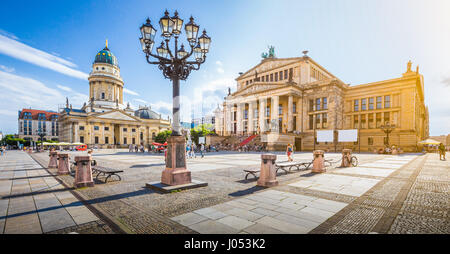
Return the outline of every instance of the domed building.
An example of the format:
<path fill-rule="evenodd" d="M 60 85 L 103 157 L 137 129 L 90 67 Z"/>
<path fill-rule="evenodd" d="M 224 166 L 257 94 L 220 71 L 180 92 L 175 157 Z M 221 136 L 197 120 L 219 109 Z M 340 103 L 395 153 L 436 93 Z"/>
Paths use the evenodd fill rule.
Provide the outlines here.
<path fill-rule="evenodd" d="M 123 93 L 124 83 L 120 74 L 120 70 L 116 56 L 111 52 L 106 42 L 106 46 L 96 54 L 91 71 L 88 78 L 89 84 L 89 101 L 82 106 L 81 109 L 73 109 L 67 98 L 66 104 L 61 111 L 60 122 L 60 141 L 73 143 L 76 142 L 107 148 L 112 147 L 127 147 L 131 144 L 142 144 L 146 145 L 152 142 L 159 132 L 170 129 L 170 121 L 167 119 L 162 119 L 160 114 L 153 111 L 147 106 L 139 107 L 138 111 L 131 109 L 128 102 L 125 106 L 123 99 Z"/>

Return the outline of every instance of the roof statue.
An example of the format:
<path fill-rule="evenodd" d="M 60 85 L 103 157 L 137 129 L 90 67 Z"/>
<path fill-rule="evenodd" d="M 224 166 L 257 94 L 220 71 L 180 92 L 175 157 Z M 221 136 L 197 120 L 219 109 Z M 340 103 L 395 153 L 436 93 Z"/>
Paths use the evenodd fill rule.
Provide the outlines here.
<path fill-rule="evenodd" d="M 407 64 L 407 72 L 411 72 L 411 67 L 412 63 L 410 59 Z"/>
<path fill-rule="evenodd" d="M 268 58 L 275 58 L 274 47 L 275 46 L 270 46 L 272 45 L 268 46 L 269 51 L 266 53 L 262 53 L 261 57 L 265 59 Z"/>

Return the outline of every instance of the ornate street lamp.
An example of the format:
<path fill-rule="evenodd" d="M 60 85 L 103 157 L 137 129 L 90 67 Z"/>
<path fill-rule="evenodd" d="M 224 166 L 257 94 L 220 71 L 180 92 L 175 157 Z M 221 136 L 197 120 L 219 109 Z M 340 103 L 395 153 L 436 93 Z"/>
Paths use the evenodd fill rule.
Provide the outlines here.
<path fill-rule="evenodd" d="M 183 20 L 178 16 L 177 10 L 171 18 L 166 10 L 163 17 L 159 21 L 161 35 L 163 39 L 159 47 L 156 48 L 156 54 L 152 53 L 155 40 L 156 29 L 152 26 L 149 19 L 140 27 L 141 35 L 140 42 L 148 63 L 157 65 L 162 72 L 165 78 L 172 80 L 173 84 L 173 121 L 172 134 L 168 141 L 168 146 L 166 162 L 166 170 L 163 171 L 162 182 L 171 185 L 183 184 L 174 178 L 179 179 L 183 177 L 173 177 L 174 173 L 170 173 L 165 171 L 183 168 L 189 173 L 189 183 L 190 181 L 190 172 L 186 170 L 184 142 L 184 138 L 179 139 L 175 138 L 181 136 L 180 113 L 180 86 L 179 81 L 187 79 L 192 70 L 199 70 L 201 64 L 205 62 L 206 55 L 209 51 L 209 47 L 212 39 L 203 31 L 202 35 L 197 39 L 199 27 L 194 21 L 194 17 L 190 17 L 189 21 L 185 26 L 186 37 L 190 50 L 186 51 L 183 44 L 179 48 L 178 39 L 182 32 Z M 172 38 L 174 38 L 174 48 L 170 50 L 169 43 Z M 194 60 L 188 60 L 193 54 Z M 184 149 L 176 148 L 182 145 Z M 151 57 L 157 61 L 150 61 Z"/>
<path fill-rule="evenodd" d="M 41 145 L 41 152 L 43 149 L 43 139 L 46 135 L 45 132 L 41 132 L 41 129 L 39 129 L 38 136 L 40 137 Z"/>
<path fill-rule="evenodd" d="M 387 135 L 386 138 L 386 145 L 389 146 L 389 134 L 395 129 L 395 125 L 391 125 L 390 122 L 385 122 L 385 124 L 381 126 L 380 127 L 381 130 Z"/>

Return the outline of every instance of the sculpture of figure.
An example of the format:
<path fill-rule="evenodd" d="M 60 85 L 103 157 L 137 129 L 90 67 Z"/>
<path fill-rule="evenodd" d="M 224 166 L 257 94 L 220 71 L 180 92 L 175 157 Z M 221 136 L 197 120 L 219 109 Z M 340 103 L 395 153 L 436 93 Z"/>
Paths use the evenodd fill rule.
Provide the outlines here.
<path fill-rule="evenodd" d="M 269 53 L 263 53 L 262 52 L 261 57 L 265 59 L 266 58 L 273 58 L 275 57 L 274 46 L 270 46 L 272 45 L 268 46 L 269 51 L 267 52 Z"/>
<path fill-rule="evenodd" d="M 231 95 L 231 88 L 229 86 L 228 91 L 228 95 Z"/>
<path fill-rule="evenodd" d="M 410 59 L 407 64 L 407 72 L 411 72 L 411 67 L 412 63 Z"/>

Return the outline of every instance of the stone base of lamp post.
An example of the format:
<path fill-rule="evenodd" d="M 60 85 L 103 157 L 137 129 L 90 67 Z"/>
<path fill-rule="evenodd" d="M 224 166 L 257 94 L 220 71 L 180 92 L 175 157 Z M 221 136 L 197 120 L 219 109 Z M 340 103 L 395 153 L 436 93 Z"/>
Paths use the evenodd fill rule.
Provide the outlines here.
<path fill-rule="evenodd" d="M 74 185 L 76 188 L 85 187 L 93 187 L 94 185 L 92 174 L 91 163 L 91 156 L 75 156 L 76 168 Z"/>
<path fill-rule="evenodd" d="M 49 153 L 50 158 L 48 166 L 48 168 L 54 168 L 54 169 L 58 168 L 58 152 L 54 151 L 50 151 L 50 155 Z"/>
<path fill-rule="evenodd" d="M 276 179 L 276 174 L 275 161 L 277 156 L 274 154 L 262 154 L 261 157 L 261 163 L 260 176 L 257 182 L 258 187 L 259 186 L 266 187 L 273 187 L 278 185 L 278 181 Z"/>
<path fill-rule="evenodd" d="M 151 182 L 146 184 L 146 187 L 154 189 L 165 193 L 170 192 L 176 190 L 188 189 L 200 187 L 207 186 L 206 182 L 197 181 L 191 179 L 191 173 L 186 167 L 186 149 L 185 145 L 186 141 L 184 136 L 170 136 L 167 141 L 166 167 L 162 174 L 161 178 L 161 182 Z"/>
<path fill-rule="evenodd" d="M 57 170 L 58 175 L 61 175 L 70 174 L 69 163 L 69 155 L 65 153 L 63 154 L 59 154 L 58 157 L 58 172 Z"/>
<path fill-rule="evenodd" d="M 312 172 L 315 173 L 322 173 L 326 171 L 324 165 L 324 151 L 322 150 L 315 150 L 313 153 L 313 159 L 314 157 L 313 163 L 313 167 Z"/>

